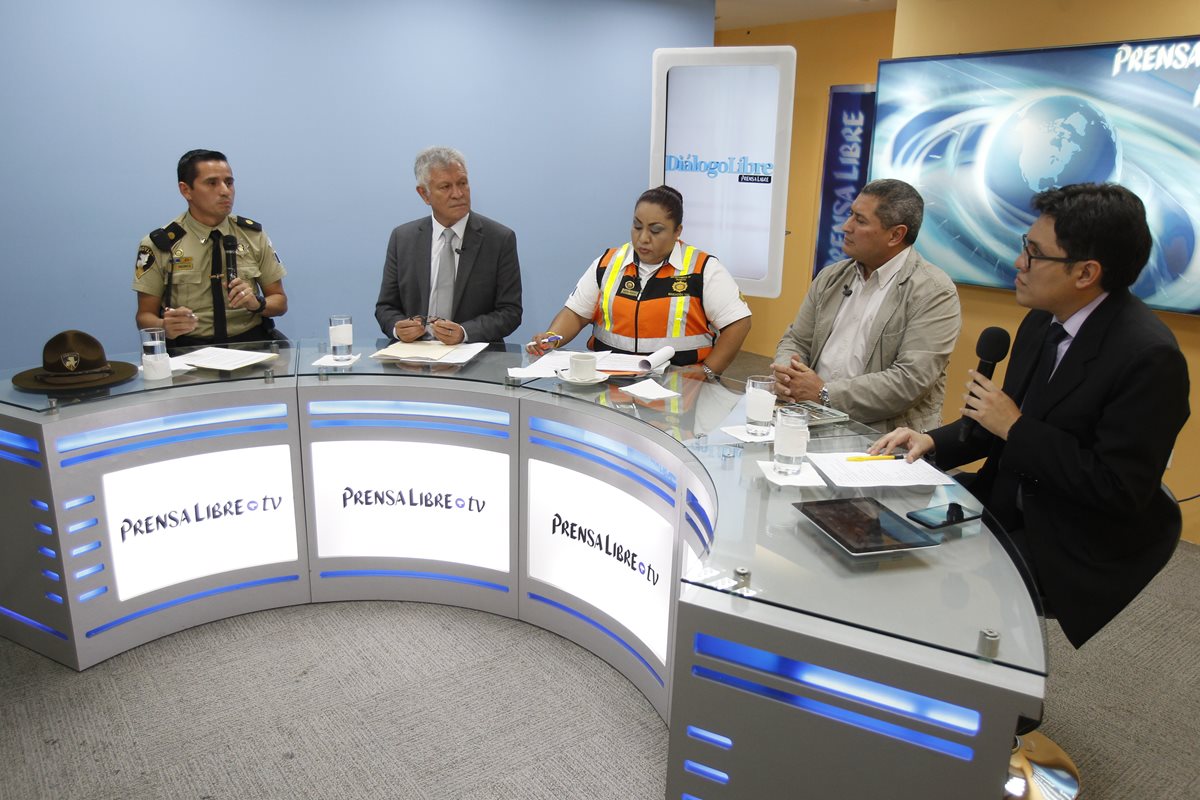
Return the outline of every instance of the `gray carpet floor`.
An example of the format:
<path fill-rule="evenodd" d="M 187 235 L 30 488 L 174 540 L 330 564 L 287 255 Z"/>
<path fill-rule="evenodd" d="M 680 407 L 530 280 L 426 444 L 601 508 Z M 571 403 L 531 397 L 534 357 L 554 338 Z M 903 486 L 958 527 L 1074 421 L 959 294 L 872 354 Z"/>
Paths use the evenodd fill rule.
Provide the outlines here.
<path fill-rule="evenodd" d="M 305 606 L 251 614 L 180 632 L 78 673 L 0 639 L 0 797 L 4 800 L 82 800 L 320 798 L 583 799 L 658 800 L 664 795 L 667 730 L 650 705 L 624 678 L 594 656 L 554 634 L 511 620 L 463 609 L 407 603 L 363 602 Z M 1125 614 L 1079 652 L 1072 649 L 1052 622 L 1049 627 L 1052 672 L 1043 729 L 1072 755 L 1084 774 L 1084 800 L 1200 799 L 1200 547 L 1183 544 L 1167 569 Z"/>

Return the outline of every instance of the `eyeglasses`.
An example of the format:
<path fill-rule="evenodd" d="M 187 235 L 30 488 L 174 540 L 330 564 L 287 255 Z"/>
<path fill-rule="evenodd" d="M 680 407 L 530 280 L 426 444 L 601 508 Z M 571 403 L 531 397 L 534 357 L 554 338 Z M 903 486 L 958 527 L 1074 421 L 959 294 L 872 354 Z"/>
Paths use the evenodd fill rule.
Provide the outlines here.
<path fill-rule="evenodd" d="M 1021 234 L 1022 249 L 1031 265 L 1033 261 L 1038 260 L 1067 264 L 1077 262 L 1079 259 L 1067 257 L 1058 257 L 1041 255 L 1033 253 L 1030 248 L 1027 234 Z"/>

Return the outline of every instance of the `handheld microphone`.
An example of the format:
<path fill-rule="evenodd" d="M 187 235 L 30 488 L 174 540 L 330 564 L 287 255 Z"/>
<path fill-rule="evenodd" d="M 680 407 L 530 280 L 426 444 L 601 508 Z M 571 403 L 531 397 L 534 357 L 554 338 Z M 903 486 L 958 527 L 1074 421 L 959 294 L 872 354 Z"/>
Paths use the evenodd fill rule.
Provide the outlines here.
<path fill-rule="evenodd" d="M 997 327 L 988 327 L 982 331 L 976 345 L 976 354 L 980 360 L 976 372 L 990 379 L 994 373 L 996 365 L 1008 355 L 1010 344 L 1010 335 L 1007 330 Z M 959 441 L 964 443 L 971 436 L 978 424 L 975 419 L 967 419 L 965 424 L 960 428 Z"/>
<path fill-rule="evenodd" d="M 843 286 L 843 291 L 842 293 L 844 297 L 849 297 L 853 294 L 848 284 Z"/>
<path fill-rule="evenodd" d="M 224 263 L 227 286 L 238 276 L 236 260 L 236 255 L 238 244 L 237 236 L 232 235 L 225 235 L 222 239 L 222 246 L 224 254 Z"/>

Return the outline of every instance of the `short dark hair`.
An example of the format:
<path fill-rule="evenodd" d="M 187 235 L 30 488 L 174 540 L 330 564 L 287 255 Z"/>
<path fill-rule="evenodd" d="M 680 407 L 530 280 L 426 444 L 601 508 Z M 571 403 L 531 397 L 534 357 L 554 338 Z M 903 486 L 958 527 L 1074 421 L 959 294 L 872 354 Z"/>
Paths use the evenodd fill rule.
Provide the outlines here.
<path fill-rule="evenodd" d="M 1069 258 L 1079 261 L 1096 260 L 1102 265 L 1101 286 L 1106 292 L 1127 288 L 1135 282 L 1148 260 L 1152 249 L 1152 237 L 1147 223 L 1144 204 L 1137 195 L 1121 185 L 1085 183 L 1046 190 L 1035 195 L 1031 204 L 1040 214 L 1053 218 L 1055 238 Z"/>
<path fill-rule="evenodd" d="M 179 182 L 185 183 L 189 186 L 193 185 L 198 173 L 197 164 L 202 162 L 215 161 L 229 161 L 224 154 L 215 150 L 196 149 L 187 152 L 180 158 L 177 167 L 177 178 Z"/>
<path fill-rule="evenodd" d="M 877 179 L 866 184 L 860 194 L 869 195 L 878 199 L 876 214 L 885 229 L 904 224 L 907 228 L 904 244 L 909 245 L 915 244 L 923 219 L 924 201 L 915 188 L 903 181 L 892 179 Z"/>
<path fill-rule="evenodd" d="M 647 190 L 639 197 L 635 206 L 644 202 L 652 203 L 661 206 L 666 212 L 668 217 L 673 220 L 677 228 L 683 223 L 683 198 L 681 193 L 674 188 L 664 184 Z"/>

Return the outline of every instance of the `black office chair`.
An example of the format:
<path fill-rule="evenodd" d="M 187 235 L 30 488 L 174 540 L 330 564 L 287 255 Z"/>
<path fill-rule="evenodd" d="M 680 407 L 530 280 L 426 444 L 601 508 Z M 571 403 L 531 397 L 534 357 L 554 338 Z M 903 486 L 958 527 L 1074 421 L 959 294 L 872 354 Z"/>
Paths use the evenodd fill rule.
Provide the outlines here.
<path fill-rule="evenodd" d="M 1080 790 L 1080 774 L 1073 761 L 1065 751 L 1037 729 L 1042 720 L 1021 718 L 1016 734 L 1003 797 L 1024 800 L 1072 800 L 1078 797 Z M 1178 545 L 1182 532 L 1182 514 L 1177 512 L 1171 533 L 1174 543 L 1156 569 L 1156 574 L 1168 563 Z M 1178 502 L 1168 486 L 1161 484 L 1162 490 L 1178 510 Z M 1045 611 L 1046 618 L 1053 618 L 1053 609 Z"/>

